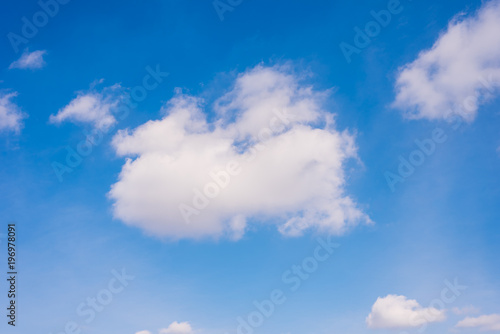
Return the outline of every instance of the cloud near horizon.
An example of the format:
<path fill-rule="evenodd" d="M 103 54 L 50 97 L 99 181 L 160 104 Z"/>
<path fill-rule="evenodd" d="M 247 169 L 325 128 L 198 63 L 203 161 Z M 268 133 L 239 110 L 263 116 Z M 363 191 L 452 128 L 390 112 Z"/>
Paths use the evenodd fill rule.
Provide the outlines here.
<path fill-rule="evenodd" d="M 170 324 L 167 328 L 160 329 L 158 333 L 161 334 L 194 334 L 194 331 L 189 323 L 190 322 L 180 322 L 174 321 L 174 322 Z M 152 334 L 151 332 L 147 330 L 143 330 L 143 331 L 136 332 L 135 334 Z"/>
<path fill-rule="evenodd" d="M 466 16 L 462 13 L 451 20 L 446 31 L 442 33 L 431 48 L 420 52 L 416 60 L 403 66 L 399 71 L 396 82 L 396 96 L 393 106 L 402 110 L 406 117 L 416 119 L 445 119 L 454 114 L 459 115 L 468 121 L 472 121 L 476 116 L 478 108 L 496 95 L 500 84 L 500 33 L 500 1 L 495 0 L 486 3 L 474 15 Z"/>
<path fill-rule="evenodd" d="M 500 314 L 492 314 L 488 315 L 483 315 L 476 317 L 467 317 L 457 323 L 456 328 L 477 328 L 481 331 L 500 331 Z"/>
<path fill-rule="evenodd" d="M 162 110 L 164 116 L 158 120 L 151 120 L 133 130 L 120 130 L 112 140 L 118 155 L 127 158 L 117 181 L 111 188 L 109 195 L 113 202 L 114 216 L 129 225 L 138 227 L 152 235 L 177 239 L 181 238 L 226 237 L 239 240 L 252 225 L 248 223 L 253 220 L 276 225 L 283 235 L 298 236 L 310 229 L 329 234 L 341 234 L 359 224 L 368 224 L 372 221 L 345 192 L 345 163 L 350 159 L 357 159 L 354 137 L 346 131 L 335 130 L 334 115 L 322 107 L 328 92 L 317 92 L 305 85 L 284 66 L 270 67 L 258 66 L 239 75 L 232 89 L 214 103 L 215 119 L 209 123 L 200 98 L 180 94 L 171 99 Z"/>
<path fill-rule="evenodd" d="M 446 317 L 444 310 L 440 310 L 431 307 L 427 308 L 422 307 L 416 300 L 408 299 L 404 296 L 400 295 L 388 295 L 385 297 L 379 297 L 374 304 L 370 313 L 366 319 L 366 322 L 369 328 L 374 329 L 408 328 L 421 326 L 428 323 L 444 321 Z"/>

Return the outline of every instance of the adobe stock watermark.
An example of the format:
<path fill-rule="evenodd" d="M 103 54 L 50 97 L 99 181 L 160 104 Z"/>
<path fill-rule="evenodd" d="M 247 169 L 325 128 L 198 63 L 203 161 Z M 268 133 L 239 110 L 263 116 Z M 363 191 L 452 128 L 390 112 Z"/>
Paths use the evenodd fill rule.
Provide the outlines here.
<path fill-rule="evenodd" d="M 391 22 L 394 16 L 400 14 L 404 9 L 399 0 L 389 0 L 385 9 L 378 11 L 371 10 L 370 14 L 373 19 L 367 22 L 362 29 L 357 26 L 354 27 L 355 36 L 354 34 L 352 45 L 343 41 L 339 43 L 339 47 L 345 58 L 348 64 L 353 60 L 351 58 L 353 54 L 359 54 L 362 50 L 367 48 L 371 44 L 372 40 L 380 34 L 383 28 L 387 27 Z M 413 0 L 406 0 L 410 2 Z"/>
<path fill-rule="evenodd" d="M 34 38 L 38 33 L 40 29 L 44 27 L 49 23 L 50 19 L 54 18 L 59 12 L 60 6 L 68 4 L 71 0 L 39 0 L 37 3 L 41 10 L 35 12 L 30 19 L 25 16 L 21 17 L 22 26 L 21 24 L 20 35 L 13 32 L 8 32 L 7 37 L 16 55 L 20 50 L 19 46 L 28 44 L 30 39 Z"/>
<path fill-rule="evenodd" d="M 135 277 L 127 274 L 123 268 L 120 273 L 114 269 L 110 272 L 113 276 L 108 282 L 106 288 L 99 290 L 95 296 L 89 297 L 83 302 L 78 305 L 76 309 L 76 314 L 80 317 L 84 318 L 81 322 L 71 321 L 66 322 L 63 330 L 55 333 L 56 334 L 80 334 L 82 331 L 82 327 L 81 323 L 89 324 L 96 318 L 96 314 L 102 312 L 113 300 L 114 296 L 122 292 Z M 53 334 L 52 332 L 48 334 Z"/>
<path fill-rule="evenodd" d="M 414 141 L 416 148 L 406 157 L 398 156 L 399 163 L 396 172 L 388 171 L 383 172 L 387 184 L 391 191 L 394 192 L 398 183 L 404 183 L 409 177 L 413 175 L 418 167 L 423 165 L 426 160 L 437 151 L 438 145 L 446 142 L 450 138 L 441 127 L 435 127 L 432 131 L 429 137 L 422 140 L 418 139 Z M 495 84 L 491 74 L 488 79 L 480 78 L 479 81 L 483 86 L 482 91 L 486 92 L 483 96 L 480 91 L 476 91 L 474 95 L 467 96 L 460 105 L 456 106 L 455 110 L 448 110 L 445 120 L 450 126 L 453 131 L 458 130 L 464 123 L 466 118 L 470 116 L 466 113 L 474 111 L 480 98 L 487 100 L 493 96 Z"/>
<path fill-rule="evenodd" d="M 454 278 L 453 283 L 448 280 L 443 281 L 445 286 L 441 291 L 439 297 L 433 299 L 429 304 L 429 310 L 426 312 L 418 314 L 415 313 L 409 320 L 410 325 L 418 328 L 417 332 L 420 333 L 424 332 L 427 328 L 429 323 L 434 322 L 442 316 L 442 312 L 446 310 L 446 306 L 455 302 L 468 287 L 459 283 L 458 278 Z M 409 334 L 407 331 L 403 331 L 399 334 Z"/>
<path fill-rule="evenodd" d="M 64 162 L 54 161 L 51 164 L 54 172 L 60 183 L 63 182 L 65 173 L 70 173 L 82 163 L 84 158 L 90 155 L 95 147 L 101 144 L 106 134 L 113 130 L 116 126 L 117 122 L 106 126 L 93 128 L 91 131 L 83 131 L 85 137 L 73 148 L 68 145 L 65 147 L 66 153 L 66 158 Z M 138 103 L 143 101 L 147 96 L 149 91 L 156 89 L 164 80 L 168 75 L 168 72 L 161 72 L 158 64 L 154 70 L 148 65 L 145 69 L 148 73 L 143 78 L 142 85 L 138 85 L 132 88 L 126 98 L 122 100 L 116 108 L 115 113 L 119 120 L 124 120 L 129 114 L 132 109 L 137 107 Z"/>
<path fill-rule="evenodd" d="M 213 0 L 212 4 L 220 20 L 223 21 L 224 19 L 224 13 L 229 12 L 227 11 L 231 12 L 243 2 L 243 0 Z"/>
<path fill-rule="evenodd" d="M 432 155 L 436 150 L 436 146 L 447 141 L 448 137 L 441 128 L 434 128 L 430 137 L 422 140 L 416 140 L 414 141 L 417 148 L 412 151 L 408 156 L 408 158 L 404 158 L 401 154 L 398 158 L 400 162 L 396 174 L 387 170 L 384 174 L 387 183 L 392 192 L 396 191 L 394 186 L 398 183 L 403 182 L 415 172 L 415 168 L 422 165 L 428 156 Z"/>
<path fill-rule="evenodd" d="M 197 188 L 193 188 L 193 196 L 191 204 L 181 203 L 178 206 L 179 211 L 185 223 L 190 225 L 192 216 L 199 216 L 204 209 L 207 208 L 211 201 L 219 195 L 230 183 L 233 177 L 238 175 L 242 172 L 243 168 L 239 160 L 231 160 L 226 165 L 224 170 L 212 171 L 208 174 L 212 181 L 207 182 L 201 189 Z M 271 138 L 273 134 L 282 132 L 290 122 L 292 116 L 288 114 L 286 109 L 281 111 L 277 110 L 272 111 L 274 115 L 270 120 L 267 127 L 261 129 L 258 134 L 258 138 L 253 140 L 257 143 L 249 149 L 250 155 L 239 155 L 244 162 L 250 162 L 254 160 L 259 152 L 261 152 L 267 148 L 266 141 Z"/>
<path fill-rule="evenodd" d="M 325 240 L 321 238 L 316 239 L 318 244 L 315 248 L 311 256 L 305 257 L 299 265 L 294 264 L 288 269 L 283 272 L 281 276 L 281 282 L 287 286 L 287 289 L 273 289 L 269 294 L 269 298 L 260 301 L 256 300 L 253 301 L 254 310 L 243 316 L 238 316 L 236 320 L 238 324 L 236 330 L 236 334 L 253 334 L 256 329 L 264 325 L 265 321 L 273 315 L 279 305 L 284 304 L 287 300 L 287 290 L 291 293 L 297 291 L 304 282 L 310 278 L 312 274 L 318 270 L 320 264 L 328 260 L 340 245 L 332 242 L 331 237 L 329 237 Z"/>

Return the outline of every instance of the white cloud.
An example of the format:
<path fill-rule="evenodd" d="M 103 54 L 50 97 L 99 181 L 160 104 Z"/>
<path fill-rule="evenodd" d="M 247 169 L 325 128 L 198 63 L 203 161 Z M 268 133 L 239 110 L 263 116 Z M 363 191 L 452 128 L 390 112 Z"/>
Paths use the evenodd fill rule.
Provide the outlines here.
<path fill-rule="evenodd" d="M 159 334 L 194 334 L 194 331 L 189 323 L 190 322 L 180 322 L 174 321 L 166 328 L 161 329 L 159 330 Z M 143 331 L 136 332 L 135 334 L 151 334 L 151 332 L 147 330 L 143 330 Z"/>
<path fill-rule="evenodd" d="M 422 51 L 416 60 L 404 66 L 400 71 L 397 78 L 396 87 L 397 94 L 393 106 L 404 110 L 407 117 L 412 118 L 443 119 L 453 114 L 458 114 L 468 121 L 473 120 L 476 115 L 478 107 L 497 93 L 500 80 L 500 17 L 500 1 L 495 0 L 487 3 L 474 15 L 466 17 L 462 14 L 454 18 L 449 24 L 447 29 L 437 40 L 431 49 Z"/>
<path fill-rule="evenodd" d="M 479 309 L 473 306 L 472 306 L 461 307 L 463 308 L 454 307 L 451 311 L 457 315 L 462 315 L 466 314 L 479 313 L 480 311 Z"/>
<path fill-rule="evenodd" d="M 456 324 L 455 328 L 478 328 L 482 331 L 500 331 L 500 314 L 492 314 L 490 315 L 484 315 L 477 317 L 467 317 Z"/>
<path fill-rule="evenodd" d="M 180 323 L 175 321 L 168 326 L 168 328 L 161 329 L 159 332 L 161 334 L 193 334 L 194 332 L 191 326 L 188 322 L 180 322 Z"/>
<path fill-rule="evenodd" d="M 50 123 L 60 124 L 65 121 L 70 121 L 76 123 L 89 123 L 98 128 L 108 127 L 116 123 L 116 119 L 114 115 L 119 104 L 124 99 L 123 89 L 118 83 L 112 86 L 103 88 L 100 92 L 93 88 L 87 92 L 79 92 L 76 97 L 67 105 L 58 111 L 57 115 L 50 115 Z"/>
<path fill-rule="evenodd" d="M 357 206 L 354 200 L 344 193 L 345 180 L 344 165 L 348 159 L 357 158 L 353 136 L 346 131 L 340 132 L 334 128 L 333 115 L 322 108 L 326 93 L 314 91 L 311 87 L 300 84 L 299 80 L 285 67 L 257 67 L 239 75 L 232 90 L 215 103 L 216 119 L 208 123 L 200 99 L 183 95 L 174 97 L 163 110 L 163 119 L 148 122 L 131 131 L 122 129 L 112 140 L 118 155 L 128 157 L 116 182 L 108 194 L 114 202 L 114 216 L 128 224 L 139 227 L 150 234 L 174 238 L 229 237 L 237 240 L 246 232 L 249 220 L 277 224 L 281 233 L 296 236 L 311 228 L 326 233 L 339 234 L 360 223 L 371 223 L 370 219 Z M 212 172 L 225 176 L 215 181 Z M 231 166 L 236 161 L 239 167 Z"/>
<path fill-rule="evenodd" d="M 16 104 L 11 101 L 12 98 L 18 95 L 16 91 L 11 93 L 0 93 L 0 131 L 6 130 L 10 130 L 18 133 L 24 125 L 22 121 L 26 116 Z"/>
<path fill-rule="evenodd" d="M 43 57 L 46 53 L 46 50 L 41 50 L 30 52 L 27 50 L 25 50 L 19 59 L 10 64 L 9 69 L 39 69 L 45 66 L 46 64 Z"/>
<path fill-rule="evenodd" d="M 377 329 L 378 328 L 405 328 L 421 326 L 428 323 L 437 322 L 445 320 L 445 311 L 430 307 L 426 308 L 422 307 L 416 300 L 407 299 L 407 297 L 398 295 L 388 295 L 384 298 L 379 297 L 374 304 L 370 313 L 366 319 L 367 324 L 369 328 Z"/>

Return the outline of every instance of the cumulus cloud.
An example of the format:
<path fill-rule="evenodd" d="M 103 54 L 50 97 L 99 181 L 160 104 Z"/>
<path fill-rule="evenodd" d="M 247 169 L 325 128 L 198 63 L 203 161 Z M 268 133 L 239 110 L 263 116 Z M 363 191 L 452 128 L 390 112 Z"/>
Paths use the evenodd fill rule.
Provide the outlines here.
<path fill-rule="evenodd" d="M 39 69 L 45 66 L 46 64 L 43 57 L 46 53 L 46 50 L 41 50 L 30 52 L 27 50 L 25 50 L 19 59 L 15 61 L 10 64 L 9 69 Z"/>
<path fill-rule="evenodd" d="M 166 328 L 161 329 L 157 332 L 160 334 L 194 334 L 194 331 L 189 323 L 190 322 L 179 322 L 175 321 Z M 147 330 L 143 330 L 143 331 L 136 332 L 135 334 L 151 334 L 151 332 Z"/>
<path fill-rule="evenodd" d="M 200 98 L 179 94 L 165 105 L 162 119 L 149 121 L 135 129 L 118 131 L 112 141 L 118 155 L 127 157 L 118 179 L 108 194 L 113 201 L 114 216 L 128 224 L 139 227 L 150 234 L 174 238 L 229 237 L 237 240 L 249 229 L 249 223 L 269 223 L 278 225 L 279 231 L 286 235 L 297 236 L 310 229 L 332 234 L 340 234 L 358 224 L 372 222 L 351 197 L 345 194 L 344 187 L 346 183 L 344 170 L 346 161 L 357 158 L 354 137 L 346 131 L 336 131 L 333 115 L 322 107 L 327 92 L 317 92 L 300 81 L 288 68 L 258 66 L 238 76 L 232 89 L 214 103 L 214 120 L 208 121 Z"/>
<path fill-rule="evenodd" d="M 430 307 L 426 308 L 422 307 L 416 300 L 407 299 L 407 297 L 399 295 L 388 295 L 384 298 L 379 297 L 374 304 L 370 313 L 366 319 L 367 324 L 369 328 L 375 329 L 386 328 L 384 329 L 395 328 L 406 328 L 422 326 L 428 323 L 443 321 L 445 320 L 445 311 Z"/>
<path fill-rule="evenodd" d="M 482 331 L 500 331 L 500 314 L 492 314 L 490 315 L 484 315 L 477 317 L 467 317 L 456 324 L 455 328 L 477 328 Z"/>
<path fill-rule="evenodd" d="M 415 61 L 402 67 L 398 74 L 396 85 L 396 97 L 393 106 L 404 110 L 407 117 L 412 118 L 444 119 L 453 114 L 457 114 L 469 121 L 473 120 L 477 113 L 478 107 L 495 95 L 498 91 L 500 79 L 500 34 L 496 33 L 500 30 L 500 1 L 494 0 L 483 5 L 478 12 L 473 15 L 467 16 L 460 14 L 450 22 L 447 29 L 437 40 L 431 48 L 420 53 Z"/>
<path fill-rule="evenodd" d="M 20 131 L 23 126 L 23 122 L 22 121 L 26 116 L 16 104 L 12 100 L 16 95 L 17 97 L 17 92 L 5 93 L 0 93 L 0 131 L 7 131 L 5 130 L 13 131 L 17 133 Z"/>
<path fill-rule="evenodd" d="M 188 322 L 179 322 L 181 323 L 175 321 L 175 322 L 171 323 L 168 327 L 160 330 L 159 333 L 162 334 L 193 334 L 194 332 L 191 326 Z"/>
<path fill-rule="evenodd" d="M 65 121 L 77 123 L 88 123 L 98 128 L 103 128 L 108 127 L 116 123 L 116 119 L 114 115 L 117 111 L 119 104 L 125 97 L 123 88 L 118 83 L 112 86 L 103 88 L 100 92 L 93 88 L 89 91 L 85 92 L 78 92 L 77 97 L 73 99 L 70 103 L 58 111 L 58 114 L 50 116 L 50 123 L 59 124 Z"/>

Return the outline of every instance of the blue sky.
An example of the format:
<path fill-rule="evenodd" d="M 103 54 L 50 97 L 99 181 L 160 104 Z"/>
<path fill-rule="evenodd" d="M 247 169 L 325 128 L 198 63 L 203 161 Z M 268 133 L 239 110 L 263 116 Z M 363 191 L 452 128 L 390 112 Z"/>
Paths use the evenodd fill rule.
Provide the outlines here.
<path fill-rule="evenodd" d="M 133 334 L 250 333 L 424 333 L 500 331 L 499 209 L 500 183 L 500 153 L 498 84 L 500 80 L 499 6 L 497 1 L 405 1 L 359 1 L 349 2 L 222 1 L 215 5 L 232 7 L 220 15 L 211 1 L 84 2 L 73 0 L 61 5 L 38 31 L 13 47 L 12 33 L 23 38 L 23 24 L 43 9 L 37 1 L 2 2 L 1 36 L 0 123 L 1 249 L 5 249 L 8 222 L 16 222 L 18 272 L 17 321 L 15 329 L 2 319 L 1 333 L 128 333 Z M 208 185 L 210 171 L 222 171 L 235 158 L 243 169 L 204 208 L 194 208 L 192 191 Z M 364 47 L 356 46 L 354 27 L 364 28 L 375 19 L 371 13 L 392 8 L 398 8 Z M 278 289 L 286 299 L 255 327 L 248 318 Z M 75 166 L 67 166 L 67 148 L 74 150 L 94 132 L 103 136 Z M 269 119 L 286 110 L 291 117 L 267 138 L 259 138 L 260 130 L 270 127 Z M 89 298 L 107 298 L 113 299 L 91 318 L 82 313 Z M 295 291 L 286 277 L 300 277 L 292 267 L 317 263 Z M 331 241 L 339 245 L 324 261 L 318 261 L 316 249 Z M 423 158 L 405 177 L 400 172 L 402 161 Z M 185 221 L 177 209 L 181 203 L 199 212 Z M 341 42 L 360 49 L 347 60 L 341 49 Z M 254 161 L 245 160 L 251 148 L 262 145 Z M 430 143 L 426 154 L 415 142 Z M 72 169 L 58 175 L 53 166 Z M 449 283 L 461 286 L 453 297 Z M 6 277 L 6 252 L 0 262 Z M 2 291 L 2 310 L 9 301 Z"/>

